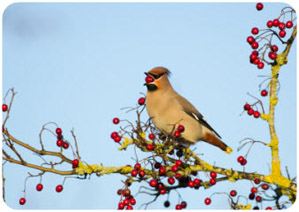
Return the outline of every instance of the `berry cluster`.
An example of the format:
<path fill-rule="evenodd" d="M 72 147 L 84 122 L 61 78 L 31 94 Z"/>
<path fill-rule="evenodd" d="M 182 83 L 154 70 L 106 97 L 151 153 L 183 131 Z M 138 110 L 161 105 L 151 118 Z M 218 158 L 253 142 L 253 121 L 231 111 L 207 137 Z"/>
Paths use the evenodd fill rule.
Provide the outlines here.
<path fill-rule="evenodd" d="M 244 106 L 244 110 L 248 112 L 246 113 L 251 116 L 252 114 L 255 118 L 259 118 L 260 116 L 260 112 L 256 110 L 256 112 L 251 106 L 251 104 L 250 106 L 247 102 Z"/>
<path fill-rule="evenodd" d="M 131 172 L 131 176 L 134 177 L 138 176 L 137 175 L 141 178 L 145 177 L 146 173 L 145 172 L 143 168 L 142 170 L 141 164 L 137 163 L 134 165 L 134 168 Z"/>
<path fill-rule="evenodd" d="M 281 43 L 286 43 L 282 39 L 287 35 L 286 29 L 290 29 L 294 26 L 293 21 L 295 20 L 293 17 L 294 10 L 286 6 L 282 11 L 281 15 L 277 18 L 273 20 L 268 20 L 266 26 L 267 24 L 267 29 L 260 29 L 257 27 L 253 27 L 251 30 L 252 35 L 247 37 L 247 41 L 253 50 L 250 55 L 250 63 L 256 65 L 260 69 L 264 68 L 265 63 L 269 64 L 273 62 L 277 59 L 278 46 L 272 43 L 274 35 Z M 262 10 L 264 6 L 261 2 L 256 5 L 257 10 Z M 290 14 L 290 20 L 283 22 L 286 18 L 286 14 Z M 266 60 L 265 56 L 268 51 L 268 57 L 270 60 L 270 62 Z M 261 46 L 261 48 L 258 47 Z"/>
<path fill-rule="evenodd" d="M 69 143 L 66 141 L 64 141 L 62 133 L 62 129 L 60 128 L 56 128 L 57 141 L 56 143 L 58 147 L 63 147 L 61 148 L 68 149 L 69 147 Z"/>
<path fill-rule="evenodd" d="M 269 185 L 265 183 L 260 185 L 259 185 L 261 181 L 259 180 L 261 179 L 256 179 L 255 178 L 254 183 L 259 186 L 255 187 L 251 187 L 250 192 L 248 196 L 248 199 L 256 202 L 256 204 L 260 203 L 264 200 L 263 195 L 264 195 L 267 197 L 266 191 L 269 189 Z M 229 194 L 229 195 L 231 198 L 231 202 L 232 206 L 236 205 L 238 204 L 234 201 L 233 197 L 237 197 L 237 202 L 239 199 L 240 198 L 236 195 L 238 194 L 236 190 L 231 190 Z M 257 206 L 253 207 L 254 210 L 258 210 L 260 209 L 258 205 L 255 205 Z M 270 207 L 266 207 L 266 210 L 272 210 L 272 208 Z M 211 200 L 208 200 L 208 204 L 210 201 Z M 207 199 L 209 199 L 208 197 Z"/>
<path fill-rule="evenodd" d="M 181 132 L 182 134 L 185 130 L 184 126 L 183 125 L 179 125 L 177 129 L 174 133 L 174 136 L 178 138 L 181 137 Z"/>
<path fill-rule="evenodd" d="M 247 160 L 242 156 L 239 156 L 237 159 L 238 162 L 243 166 L 245 166 L 247 164 Z"/>
<path fill-rule="evenodd" d="M 121 210 L 125 209 L 128 210 L 133 210 L 133 205 L 137 204 L 135 199 L 131 194 L 131 190 L 127 188 L 125 189 L 119 189 L 117 192 L 117 194 L 121 196 L 121 200 L 118 204 L 118 209 Z M 127 180 L 127 184 L 130 185 L 130 182 L 129 184 Z M 124 199 L 122 202 L 123 197 Z"/>

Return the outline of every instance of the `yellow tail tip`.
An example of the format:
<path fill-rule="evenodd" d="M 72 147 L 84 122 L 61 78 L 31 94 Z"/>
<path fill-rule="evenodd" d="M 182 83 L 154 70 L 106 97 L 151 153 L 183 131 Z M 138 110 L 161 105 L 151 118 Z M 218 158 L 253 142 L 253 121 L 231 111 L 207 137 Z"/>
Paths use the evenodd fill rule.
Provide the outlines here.
<path fill-rule="evenodd" d="M 225 152 L 229 154 L 233 151 L 230 147 L 227 147 Z"/>

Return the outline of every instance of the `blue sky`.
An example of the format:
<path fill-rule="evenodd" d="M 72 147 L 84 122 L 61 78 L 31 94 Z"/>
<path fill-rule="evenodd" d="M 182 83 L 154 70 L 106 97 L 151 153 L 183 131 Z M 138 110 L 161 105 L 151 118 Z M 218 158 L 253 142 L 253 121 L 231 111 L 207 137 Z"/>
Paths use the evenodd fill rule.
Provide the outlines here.
<path fill-rule="evenodd" d="M 249 137 L 269 143 L 268 125 L 264 121 L 240 114 L 246 101 L 253 103 L 254 99 L 247 95 L 247 91 L 255 96 L 259 96 L 258 84 L 265 79 L 257 75 L 270 75 L 270 67 L 259 70 L 247 61 L 251 50 L 246 41 L 252 27 L 265 28 L 267 20 L 277 18 L 285 4 L 273 3 L 265 3 L 263 11 L 257 12 L 253 3 L 43 3 L 20 3 L 10 5 L 3 14 L 3 95 L 12 86 L 18 92 L 7 127 L 15 137 L 39 148 L 38 135 L 43 124 L 53 120 L 63 129 L 65 137 L 71 141 L 70 129 L 74 129 L 79 143 L 80 154 L 83 160 L 91 164 L 100 163 L 109 166 L 133 165 L 133 148 L 123 153 L 117 150 L 118 146 L 110 140 L 110 133 L 118 128 L 112 124 L 112 117 L 135 120 L 135 113 L 126 113 L 120 108 L 136 105 L 141 92 L 145 93 L 147 88 L 143 87 L 145 72 L 156 66 L 166 66 L 172 73 L 171 82 L 174 88 L 197 108 L 234 151 L 231 155 L 226 155 L 214 147 L 201 142 L 195 145 L 197 154 L 203 153 L 202 158 L 211 164 L 241 170 L 236 158 L 246 152 L 236 152 L 240 140 Z M 55 193 L 55 187 L 63 181 L 63 177 L 48 174 L 43 178 L 44 188 L 42 193 L 35 192 L 35 185 L 40 181 L 36 178 L 27 180 L 27 204 L 21 207 L 17 201 L 22 195 L 24 182 L 28 169 L 10 164 L 5 164 L 4 174 L 6 178 L 6 202 L 11 208 L 42 209 L 115 209 L 119 201 L 116 192 L 122 185 L 121 180 L 126 179 L 117 175 L 105 176 L 100 178 L 93 176 L 88 180 L 67 179 L 63 193 Z M 277 133 L 280 140 L 281 159 L 283 173 L 287 165 L 291 176 L 296 177 L 296 49 L 293 45 L 288 60 L 288 65 L 281 67 L 280 78 L 281 85 L 275 120 Z M 214 196 L 212 205 L 208 207 L 203 204 L 204 198 L 214 192 L 235 189 L 245 194 L 251 186 L 251 182 L 225 182 L 207 190 L 179 190 L 182 196 L 188 203 L 188 209 L 222 209 L 229 208 L 227 201 L 223 196 Z M 270 165 L 270 150 L 263 146 L 256 145 L 249 156 L 246 171 L 268 174 Z M 46 135 L 44 139 L 47 148 L 57 150 L 53 137 Z M 161 209 L 166 196 L 151 204 L 148 209 Z M 147 201 L 148 196 L 140 194 L 136 197 L 138 206 Z M 31 161 L 40 162 L 38 157 L 29 153 L 25 156 Z M 172 209 L 178 198 L 175 193 L 171 193 Z M 137 192 L 139 185 L 132 187 L 133 194 Z M 268 109 L 267 99 L 263 98 L 266 110 Z M 145 112 L 144 121 L 148 117 Z"/>

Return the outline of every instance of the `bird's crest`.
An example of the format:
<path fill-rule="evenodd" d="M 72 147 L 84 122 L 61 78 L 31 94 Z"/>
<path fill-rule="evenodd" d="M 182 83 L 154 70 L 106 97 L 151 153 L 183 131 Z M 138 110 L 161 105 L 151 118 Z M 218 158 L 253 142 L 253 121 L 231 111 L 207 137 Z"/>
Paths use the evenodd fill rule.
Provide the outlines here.
<path fill-rule="evenodd" d="M 167 74 L 165 75 L 170 76 L 171 72 L 166 68 L 162 67 L 156 67 L 152 69 L 147 73 L 154 75 L 158 75 L 156 76 L 161 75 Z"/>

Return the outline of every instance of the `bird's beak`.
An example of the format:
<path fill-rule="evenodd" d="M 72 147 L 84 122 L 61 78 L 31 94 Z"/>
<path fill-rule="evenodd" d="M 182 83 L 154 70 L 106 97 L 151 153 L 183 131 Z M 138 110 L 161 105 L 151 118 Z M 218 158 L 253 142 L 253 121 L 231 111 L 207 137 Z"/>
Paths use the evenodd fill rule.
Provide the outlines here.
<path fill-rule="evenodd" d="M 146 72 L 143 73 L 147 76 L 150 75 Z"/>

